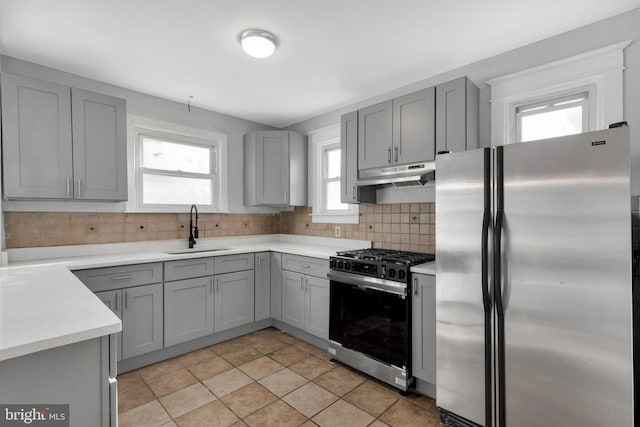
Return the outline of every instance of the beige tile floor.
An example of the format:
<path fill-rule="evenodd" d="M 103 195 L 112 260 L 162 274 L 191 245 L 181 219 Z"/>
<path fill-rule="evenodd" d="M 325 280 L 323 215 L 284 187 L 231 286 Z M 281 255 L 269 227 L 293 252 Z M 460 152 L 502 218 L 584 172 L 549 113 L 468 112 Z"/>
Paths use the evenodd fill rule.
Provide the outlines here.
<path fill-rule="evenodd" d="M 363 374 L 337 363 L 331 363 L 325 352 L 274 328 L 268 328 L 118 376 L 119 408 L 119 427 L 170 426 L 306 426 L 352 426 L 439 426 L 437 410 L 432 399 L 413 393 L 403 398 L 396 390 Z"/>

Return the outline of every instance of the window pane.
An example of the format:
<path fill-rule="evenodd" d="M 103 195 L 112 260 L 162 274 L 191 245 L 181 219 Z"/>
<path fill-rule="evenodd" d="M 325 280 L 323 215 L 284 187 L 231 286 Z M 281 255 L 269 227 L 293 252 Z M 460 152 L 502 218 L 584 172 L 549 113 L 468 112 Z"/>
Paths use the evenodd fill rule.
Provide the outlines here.
<path fill-rule="evenodd" d="M 339 148 L 337 149 L 326 150 L 327 170 L 327 174 L 326 178 L 335 178 L 340 177 L 341 161 L 341 153 Z"/>
<path fill-rule="evenodd" d="M 580 133 L 583 131 L 583 107 L 581 105 L 573 107 L 538 113 L 520 117 L 521 141 L 524 142 L 528 141 L 555 137 Z"/>
<path fill-rule="evenodd" d="M 340 198 L 340 181 L 335 181 L 326 183 L 326 210 L 347 210 L 350 205 L 341 203 Z"/>
<path fill-rule="evenodd" d="M 208 174 L 211 172 L 210 167 L 210 148 L 178 143 L 169 142 L 145 137 L 143 137 L 143 145 L 142 166 L 148 168 L 165 170 L 170 171 L 177 171 Z"/>
<path fill-rule="evenodd" d="M 143 174 L 143 203 L 148 204 L 201 204 L 203 205 L 212 203 L 212 181 L 207 179 L 167 176 L 151 174 Z"/>

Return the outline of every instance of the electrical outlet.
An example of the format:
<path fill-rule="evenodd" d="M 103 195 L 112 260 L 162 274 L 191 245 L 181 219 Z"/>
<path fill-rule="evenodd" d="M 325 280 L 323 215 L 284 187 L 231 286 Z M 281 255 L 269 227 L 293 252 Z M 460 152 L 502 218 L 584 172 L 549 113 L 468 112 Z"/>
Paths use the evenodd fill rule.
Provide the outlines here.
<path fill-rule="evenodd" d="M 339 226 L 335 226 L 335 237 L 341 237 L 341 227 Z"/>

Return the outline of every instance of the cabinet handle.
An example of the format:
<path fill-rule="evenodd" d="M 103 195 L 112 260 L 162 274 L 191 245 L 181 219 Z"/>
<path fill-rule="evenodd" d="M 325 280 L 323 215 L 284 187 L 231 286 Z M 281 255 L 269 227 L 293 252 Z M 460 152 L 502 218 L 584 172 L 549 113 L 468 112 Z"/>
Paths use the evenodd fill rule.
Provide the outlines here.
<path fill-rule="evenodd" d="M 413 279 L 414 291 L 414 295 L 417 296 L 418 296 L 419 289 L 417 281 L 417 278 L 415 278 Z"/>
<path fill-rule="evenodd" d="M 310 265 L 306 264 L 299 264 L 299 267 L 307 269 L 310 269 L 311 268 Z"/>
<path fill-rule="evenodd" d="M 305 291 L 304 290 L 304 277 L 301 277 L 301 290 Z"/>
<path fill-rule="evenodd" d="M 286 190 L 284 193 L 284 200 L 285 204 L 287 201 L 287 197 L 288 193 Z"/>
<path fill-rule="evenodd" d="M 307 293 L 309 290 L 309 285 L 308 280 L 309 279 L 305 278 L 305 289 Z"/>
<path fill-rule="evenodd" d="M 78 186 L 78 194 L 76 195 L 80 196 L 81 194 L 81 179 L 79 179 L 77 180 Z"/>
<path fill-rule="evenodd" d="M 388 163 L 392 163 L 391 147 L 389 146 L 387 150 L 388 152 Z"/>
<path fill-rule="evenodd" d="M 115 296 L 115 309 L 117 312 L 118 308 L 118 293 L 116 293 Z"/>
<path fill-rule="evenodd" d="M 210 279 L 210 285 L 209 290 L 210 288 L 210 293 L 213 294 L 213 279 Z"/>
<path fill-rule="evenodd" d="M 219 278 L 216 278 L 216 292 L 220 293 L 218 292 L 220 292 L 219 289 Z"/>
<path fill-rule="evenodd" d="M 261 257 L 259 254 L 257 257 L 257 265 L 259 269 L 261 266 Z"/>
<path fill-rule="evenodd" d="M 396 147 L 398 146 L 394 147 L 394 162 L 398 163 L 398 147 Z"/>
<path fill-rule="evenodd" d="M 128 275 L 124 276 L 115 276 L 110 279 L 112 280 L 116 280 L 114 281 L 121 280 L 131 279 L 135 276 L 131 275 Z"/>
<path fill-rule="evenodd" d="M 125 309 L 128 309 L 128 292 L 125 291 Z"/>
<path fill-rule="evenodd" d="M 71 191 L 70 186 L 71 182 L 70 178 L 67 178 L 66 181 L 66 183 L 67 197 L 71 197 Z"/>
<path fill-rule="evenodd" d="M 356 200 L 357 196 L 356 198 L 356 185 L 354 185 L 352 189 L 352 200 Z"/>

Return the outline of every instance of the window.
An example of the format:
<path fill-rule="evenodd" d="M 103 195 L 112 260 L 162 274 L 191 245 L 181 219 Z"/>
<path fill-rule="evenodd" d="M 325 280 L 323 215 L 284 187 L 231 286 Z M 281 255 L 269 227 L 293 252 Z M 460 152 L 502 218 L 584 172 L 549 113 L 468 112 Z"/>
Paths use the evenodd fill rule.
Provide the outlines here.
<path fill-rule="evenodd" d="M 359 211 L 357 205 L 341 203 L 341 154 L 339 134 L 341 126 L 337 125 L 315 131 L 310 133 L 310 145 L 312 149 L 312 155 L 311 180 L 313 189 L 312 206 L 312 221 L 318 223 L 359 223 Z"/>
<path fill-rule="evenodd" d="M 515 106 L 516 136 L 515 142 L 522 142 L 587 132 L 589 125 L 588 92 L 577 94 L 519 106 Z"/>
<path fill-rule="evenodd" d="M 631 42 L 625 41 L 616 44 L 493 79 L 487 82 L 491 88 L 491 142 L 493 146 L 517 142 L 521 142 L 607 128 L 609 124 L 623 120 L 623 88 L 624 50 Z"/>
<path fill-rule="evenodd" d="M 184 128 L 164 123 L 163 127 L 137 123 L 134 127 L 135 143 L 135 201 L 132 206 L 128 206 L 128 210 L 141 211 L 182 212 L 192 204 L 196 204 L 202 211 L 219 212 L 226 206 L 226 192 L 222 184 L 224 179 L 221 173 L 223 152 L 226 139 L 224 135 L 202 130 Z"/>

